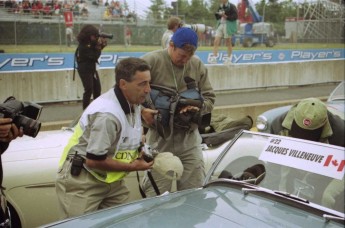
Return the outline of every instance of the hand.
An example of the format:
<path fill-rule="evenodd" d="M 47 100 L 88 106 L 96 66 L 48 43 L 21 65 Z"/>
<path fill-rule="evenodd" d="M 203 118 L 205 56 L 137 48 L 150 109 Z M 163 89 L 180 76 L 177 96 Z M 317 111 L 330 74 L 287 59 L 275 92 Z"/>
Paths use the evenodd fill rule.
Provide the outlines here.
<path fill-rule="evenodd" d="M 155 110 L 147 108 L 143 108 L 141 112 L 141 115 L 143 119 L 147 125 L 151 125 L 153 124 L 155 119 L 154 117 L 158 114 L 158 110 Z"/>
<path fill-rule="evenodd" d="M 198 112 L 200 109 L 198 107 L 194 106 L 187 105 L 189 106 L 186 106 L 182 108 L 181 109 L 179 113 L 182 114 L 182 113 L 191 112 Z"/>
<path fill-rule="evenodd" d="M 98 40 L 96 47 L 97 49 L 101 50 L 105 47 L 107 46 L 107 39 L 102 37 L 99 37 Z"/>
<path fill-rule="evenodd" d="M 131 163 L 131 165 L 134 169 L 134 171 L 142 171 L 150 169 L 152 169 L 154 162 L 155 161 L 147 162 L 141 157 L 138 159 L 137 159 Z"/>
<path fill-rule="evenodd" d="M 18 137 L 22 137 L 23 135 L 23 130 L 22 128 L 18 129 L 15 124 L 12 123 L 12 119 L 10 118 L 0 118 L 0 142 L 9 142 L 17 138 Z"/>

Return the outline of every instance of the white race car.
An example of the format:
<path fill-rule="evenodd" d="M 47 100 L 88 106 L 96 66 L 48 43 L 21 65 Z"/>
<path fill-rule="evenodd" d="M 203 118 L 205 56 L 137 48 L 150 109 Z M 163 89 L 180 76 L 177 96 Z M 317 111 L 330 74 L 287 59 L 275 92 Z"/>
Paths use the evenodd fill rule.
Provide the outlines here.
<path fill-rule="evenodd" d="M 64 147 L 67 143 L 73 132 L 73 127 L 58 130 L 48 131 L 42 131 L 34 138 L 28 136 L 24 136 L 11 142 L 9 147 L 2 156 L 4 178 L 3 185 L 6 188 L 5 193 L 8 201 L 11 217 L 12 227 L 35 227 L 55 221 L 59 220 L 58 209 L 58 203 L 55 190 L 55 182 L 58 164 L 60 158 Z M 226 146 L 226 142 L 244 127 L 239 126 L 217 133 L 203 134 L 205 143 L 206 144 L 202 144 L 206 170 L 209 170 L 213 163 Z M 125 179 L 127 185 L 131 192 L 131 195 L 128 201 L 134 201 L 142 198 L 139 191 L 139 187 L 136 172 L 131 172 Z M 144 173 L 140 172 L 141 176 Z"/>

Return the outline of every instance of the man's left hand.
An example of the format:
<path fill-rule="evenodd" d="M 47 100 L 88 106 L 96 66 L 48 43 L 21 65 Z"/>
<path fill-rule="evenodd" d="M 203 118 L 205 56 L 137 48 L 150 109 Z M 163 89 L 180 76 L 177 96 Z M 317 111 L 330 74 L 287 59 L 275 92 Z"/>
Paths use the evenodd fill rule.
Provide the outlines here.
<path fill-rule="evenodd" d="M 197 112 L 201 109 L 197 108 L 199 107 L 193 106 L 188 105 L 188 106 L 183 107 L 182 109 L 181 107 L 180 114 L 188 112 Z"/>

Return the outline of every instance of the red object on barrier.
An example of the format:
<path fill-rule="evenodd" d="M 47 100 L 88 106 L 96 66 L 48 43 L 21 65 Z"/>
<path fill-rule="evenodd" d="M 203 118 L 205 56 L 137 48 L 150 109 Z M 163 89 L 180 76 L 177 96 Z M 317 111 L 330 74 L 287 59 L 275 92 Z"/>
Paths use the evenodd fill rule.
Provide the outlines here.
<path fill-rule="evenodd" d="M 73 25 L 73 15 L 71 11 L 66 11 L 65 13 L 64 11 L 64 15 L 65 23 L 66 27 L 72 27 Z"/>

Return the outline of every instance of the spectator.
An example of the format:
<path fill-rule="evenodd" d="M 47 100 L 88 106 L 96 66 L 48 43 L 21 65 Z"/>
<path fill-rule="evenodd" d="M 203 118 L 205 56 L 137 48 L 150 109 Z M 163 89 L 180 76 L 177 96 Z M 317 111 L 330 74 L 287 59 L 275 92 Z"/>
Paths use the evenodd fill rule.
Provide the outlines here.
<path fill-rule="evenodd" d="M 80 5 L 79 1 L 76 1 L 72 6 L 68 4 L 65 4 L 64 10 L 72 11 L 73 12 L 73 16 L 76 18 L 78 18 L 80 15 Z"/>
<path fill-rule="evenodd" d="M 53 7 L 54 11 L 54 15 L 58 16 L 61 15 L 61 4 L 60 3 L 56 1 L 54 4 L 54 9 Z"/>
<path fill-rule="evenodd" d="M 125 45 L 127 46 L 131 46 L 131 44 L 132 30 L 127 26 L 125 26 Z"/>
<path fill-rule="evenodd" d="M 13 8 L 13 2 L 10 0 L 6 0 L 4 4 L 4 7 L 7 8 L 8 12 L 9 11 Z"/>
<path fill-rule="evenodd" d="M 41 14 L 43 10 L 44 7 L 41 1 L 39 0 L 36 2 L 36 3 L 39 14 Z"/>
<path fill-rule="evenodd" d="M 43 17 L 44 16 L 52 16 L 53 13 L 52 12 L 51 6 L 47 3 L 46 3 L 42 10 Z"/>
<path fill-rule="evenodd" d="M 111 7 L 106 7 L 106 8 L 103 15 L 103 20 L 111 20 L 112 18 L 112 11 Z"/>
<path fill-rule="evenodd" d="M 23 9 L 22 2 L 18 2 L 15 6 L 14 13 L 17 14 L 22 14 L 23 13 Z"/>
<path fill-rule="evenodd" d="M 218 49 L 222 38 L 224 38 L 226 43 L 228 57 L 224 60 L 224 64 L 231 64 L 232 54 L 232 35 L 236 33 L 237 31 L 237 16 L 238 18 L 237 10 L 236 6 L 228 1 L 229 0 L 220 0 L 221 4 L 216 13 L 215 16 L 217 20 L 216 32 L 215 37 L 213 51 L 213 55 L 208 62 L 213 63 L 217 63 Z"/>
<path fill-rule="evenodd" d="M 31 10 L 32 15 L 36 18 L 39 17 L 40 13 L 40 11 L 36 2 L 35 1 L 32 5 Z"/>
<path fill-rule="evenodd" d="M 182 25 L 182 21 L 179 17 L 173 16 L 169 18 L 167 22 L 167 29 L 164 33 L 161 40 L 161 44 L 163 49 L 168 48 L 169 46 L 170 41 L 175 31 Z"/>
<path fill-rule="evenodd" d="M 80 16 L 83 18 L 87 18 L 89 14 L 88 7 L 87 9 L 87 5 L 88 4 L 84 3 L 81 5 Z"/>
<path fill-rule="evenodd" d="M 113 18 L 118 18 L 122 17 L 122 9 L 119 1 L 114 1 L 116 2 L 113 2 L 112 8 L 112 12 Z"/>
<path fill-rule="evenodd" d="M 31 9 L 34 7 L 34 4 L 36 8 L 36 4 L 35 2 L 31 4 L 28 0 L 24 0 L 22 3 L 23 11 L 25 13 L 30 13 Z M 32 14 L 34 14 L 33 12 Z"/>
<path fill-rule="evenodd" d="M 69 26 L 67 26 L 66 29 L 66 39 L 67 43 L 66 41 L 68 47 L 70 47 L 73 41 L 73 27 Z"/>

